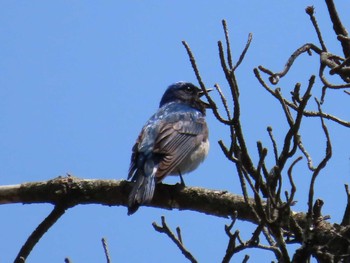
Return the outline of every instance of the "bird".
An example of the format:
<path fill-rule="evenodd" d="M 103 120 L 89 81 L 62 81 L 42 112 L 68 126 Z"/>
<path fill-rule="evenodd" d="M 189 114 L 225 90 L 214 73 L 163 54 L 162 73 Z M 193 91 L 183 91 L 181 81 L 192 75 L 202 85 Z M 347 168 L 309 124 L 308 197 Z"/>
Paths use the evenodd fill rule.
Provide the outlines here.
<path fill-rule="evenodd" d="M 209 150 L 208 129 L 206 121 L 206 110 L 211 105 L 199 99 L 205 94 L 201 89 L 189 82 L 180 81 L 169 86 L 164 93 L 161 99 L 158 110 L 150 118 L 143 127 L 132 149 L 131 159 L 128 176 L 128 180 L 134 183 L 128 198 L 128 215 L 135 213 L 141 205 L 149 203 L 152 199 L 154 194 L 156 184 L 160 182 L 168 175 L 180 175 L 181 182 L 184 186 L 182 175 L 192 171 L 198 167 L 205 159 Z"/>

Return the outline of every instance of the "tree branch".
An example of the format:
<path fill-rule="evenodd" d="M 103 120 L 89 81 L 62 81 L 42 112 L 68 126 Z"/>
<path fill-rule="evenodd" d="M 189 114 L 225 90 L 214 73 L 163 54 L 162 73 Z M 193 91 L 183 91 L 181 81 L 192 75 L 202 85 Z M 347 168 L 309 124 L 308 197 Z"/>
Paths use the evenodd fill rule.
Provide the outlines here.
<path fill-rule="evenodd" d="M 51 180 L 45 181 L 25 183 L 18 185 L 14 185 L 0 186 L 0 204 L 8 204 L 21 203 L 25 204 L 38 203 L 49 203 L 54 204 L 67 203 L 71 206 L 83 204 L 98 204 L 110 206 L 127 206 L 128 195 L 132 188 L 132 183 L 124 180 L 81 179 L 73 176 L 67 177 L 59 177 Z M 237 219 L 258 224 L 255 214 L 251 211 L 250 207 L 255 206 L 253 198 L 248 198 L 248 205 L 242 196 L 233 194 L 226 191 L 212 190 L 196 187 L 189 187 L 181 188 L 176 185 L 158 184 L 155 193 L 153 200 L 148 206 L 166 209 L 190 210 L 214 216 L 228 218 L 232 216 L 235 210 L 237 213 Z M 293 216 L 301 227 L 305 226 L 305 213 L 294 212 Z"/>
<path fill-rule="evenodd" d="M 350 127 L 350 121 L 346 121 L 339 118 L 333 115 L 329 114 L 328 113 L 304 110 L 303 115 L 307 117 L 321 117 L 335 122 L 345 127 Z M 276 98 L 278 99 L 278 96 L 275 91 L 270 88 L 262 78 L 258 69 L 256 68 L 255 67 L 254 72 L 254 73 L 256 77 L 262 86 L 272 95 Z M 284 102 L 289 108 L 295 110 L 293 111 L 298 111 L 298 106 L 294 103 L 284 98 L 283 97 Z M 262 70 L 260 67 L 258 68 L 264 72 L 266 71 Z"/>
<path fill-rule="evenodd" d="M 34 247 L 41 238 L 48 230 L 65 212 L 67 208 L 65 205 L 56 205 L 52 211 L 39 225 L 32 233 L 28 238 L 24 245 L 23 245 L 16 258 L 14 262 L 15 263 L 24 263 L 26 260 L 28 256 Z"/>
<path fill-rule="evenodd" d="M 106 257 L 106 261 L 107 263 L 111 263 L 111 258 L 109 252 L 108 246 L 106 238 L 102 238 L 101 240 L 104 251 Z"/>
<path fill-rule="evenodd" d="M 347 37 L 348 35 L 348 33 L 346 29 L 343 25 L 339 17 L 338 13 L 334 4 L 333 0 L 326 0 L 326 2 L 329 14 L 333 24 L 333 28 L 335 33 L 337 36 L 340 35 Z M 350 41 L 345 39 L 341 39 L 340 41 L 342 46 L 345 57 L 349 57 L 350 55 Z"/>
<path fill-rule="evenodd" d="M 350 192 L 349 187 L 346 183 L 345 185 L 345 189 L 347 197 L 347 204 L 343 217 L 341 224 L 342 226 L 346 226 L 350 225 Z"/>
<path fill-rule="evenodd" d="M 160 233 L 164 233 L 175 243 L 182 253 L 187 259 L 193 263 L 197 263 L 198 262 L 194 257 L 185 247 L 182 241 L 181 232 L 179 227 L 176 228 L 178 235 L 178 237 L 175 236 L 168 226 L 165 221 L 165 217 L 163 215 L 161 218 L 162 225 L 160 226 L 155 222 L 152 223 L 152 225 L 156 231 Z"/>

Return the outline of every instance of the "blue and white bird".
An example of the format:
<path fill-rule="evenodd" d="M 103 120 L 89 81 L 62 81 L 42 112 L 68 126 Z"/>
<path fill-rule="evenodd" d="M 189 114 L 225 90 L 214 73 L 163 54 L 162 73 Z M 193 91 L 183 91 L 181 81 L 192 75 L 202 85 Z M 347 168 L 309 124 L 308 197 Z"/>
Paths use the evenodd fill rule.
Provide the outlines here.
<path fill-rule="evenodd" d="M 182 174 L 190 172 L 197 168 L 207 155 L 209 150 L 208 129 L 205 119 L 206 113 L 206 108 L 210 107 L 208 103 L 203 102 L 200 98 L 203 94 L 202 90 L 191 83 L 185 82 L 177 82 L 167 88 L 160 102 L 159 109 L 145 124 L 133 147 L 129 172 L 128 177 L 134 184 L 128 199 L 128 215 L 134 214 L 141 204 L 149 203 L 153 197 L 156 183 L 160 182 L 168 175 L 180 175 L 182 182 Z"/>

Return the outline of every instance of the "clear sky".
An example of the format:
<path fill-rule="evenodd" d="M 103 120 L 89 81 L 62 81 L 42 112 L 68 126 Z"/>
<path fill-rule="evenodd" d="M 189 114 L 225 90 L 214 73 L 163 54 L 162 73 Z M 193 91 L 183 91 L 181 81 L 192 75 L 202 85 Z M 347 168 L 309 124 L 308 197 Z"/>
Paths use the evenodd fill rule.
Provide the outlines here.
<path fill-rule="evenodd" d="M 132 146 L 142 126 L 158 107 L 159 101 L 167 85 L 182 80 L 197 83 L 181 40 L 187 40 L 195 55 L 204 80 L 208 88 L 219 82 L 225 94 L 229 94 L 218 58 L 217 41 L 223 38 L 221 20 L 226 19 L 229 25 L 234 58 L 238 57 L 247 40 L 248 33 L 253 33 L 253 41 L 246 58 L 237 73 L 241 93 L 243 126 L 252 155 L 256 158 L 256 141 L 260 140 L 271 149 L 266 129 L 270 124 L 281 146 L 286 126 L 280 106 L 259 84 L 253 74 L 253 68 L 260 64 L 279 72 L 291 53 L 303 44 L 309 42 L 319 45 L 309 18 L 304 12 L 305 6 L 314 5 L 319 23 L 330 51 L 341 54 L 341 50 L 335 39 L 324 1 L 253 1 L 1 1 L 0 6 L 0 150 L 0 185 L 17 184 L 24 182 L 46 180 L 68 173 L 83 178 L 126 179 Z M 100 239 L 107 237 L 113 262 L 187 262 L 182 254 L 167 237 L 154 231 L 151 225 L 153 221 L 160 222 L 160 216 L 165 215 L 170 227 L 181 226 L 183 239 L 187 247 L 200 262 L 221 262 L 228 242 L 223 226 L 230 220 L 188 212 L 168 211 L 142 207 L 134 216 L 127 216 L 126 207 L 105 207 L 97 205 L 77 206 L 67 212 L 40 241 L 26 262 L 62 262 L 66 256 L 74 262 L 105 262 Z M 350 169 L 349 130 L 327 122 L 333 139 L 334 157 L 316 183 L 316 197 L 325 200 L 324 213 L 332 216 L 331 222 L 340 222 L 347 202 L 343 184 L 349 182 Z M 225 159 L 216 142 L 220 139 L 229 142 L 228 131 L 208 112 L 211 146 L 210 154 L 203 165 L 185 177 L 186 185 L 228 190 L 239 195 L 241 191 L 234 166 Z M 51 210 L 51 205 L 5 205 L 0 207 L 1 221 L 0 262 L 11 262 L 29 235 Z M 305 87 L 311 74 L 317 74 L 318 57 L 303 55 L 288 76 L 278 84 L 286 96 L 297 81 Z M 302 135 L 316 165 L 321 160 L 325 147 L 324 136 L 320 130 L 320 120 L 310 118 L 302 129 Z M 350 120 L 349 97 L 340 92 L 329 91 L 324 110 Z M 303 161 L 294 172 L 298 190 L 296 210 L 306 210 L 306 192 L 310 179 Z M 245 251 L 235 257 L 240 262 L 246 253 L 251 254 L 253 262 L 274 259 L 270 252 Z M 349 2 L 337 1 L 339 12 L 346 26 L 350 29 Z M 248 224 L 237 223 L 243 238 L 249 238 L 252 231 Z M 176 183 L 178 178 L 168 178 L 165 183 Z M 319 96 L 319 83 L 313 95 Z M 310 108 L 315 110 L 315 103 L 311 102 Z"/>

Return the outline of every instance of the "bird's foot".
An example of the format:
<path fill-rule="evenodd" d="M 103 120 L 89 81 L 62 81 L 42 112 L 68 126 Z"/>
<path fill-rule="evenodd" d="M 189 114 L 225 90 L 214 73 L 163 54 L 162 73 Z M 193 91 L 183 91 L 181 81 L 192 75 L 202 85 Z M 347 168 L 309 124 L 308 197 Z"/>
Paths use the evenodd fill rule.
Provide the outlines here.
<path fill-rule="evenodd" d="M 182 172 L 179 172 L 180 180 L 180 184 L 184 189 L 186 187 L 183 177 L 181 173 Z"/>

